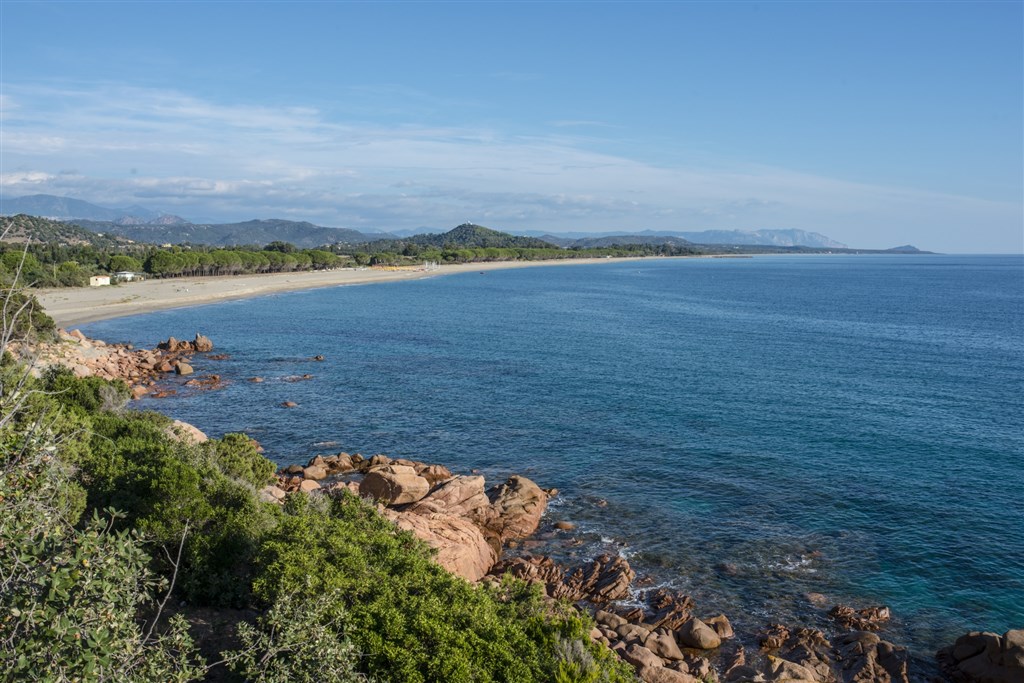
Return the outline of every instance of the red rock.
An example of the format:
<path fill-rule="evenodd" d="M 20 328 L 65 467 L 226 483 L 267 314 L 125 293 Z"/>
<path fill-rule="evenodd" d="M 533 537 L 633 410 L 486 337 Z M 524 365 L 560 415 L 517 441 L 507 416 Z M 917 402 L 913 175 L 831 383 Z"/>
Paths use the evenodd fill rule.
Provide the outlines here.
<path fill-rule="evenodd" d="M 360 495 L 372 498 L 387 505 L 399 505 L 418 501 L 428 494 L 430 487 L 426 479 L 416 475 L 413 468 L 392 465 L 381 469 L 371 471 L 365 476 L 360 484 Z"/>
<path fill-rule="evenodd" d="M 496 555 L 493 549 L 487 542 L 481 530 L 470 521 L 450 515 L 433 513 L 419 514 L 385 509 L 382 513 L 404 530 L 409 531 L 432 547 L 437 551 L 434 560 L 445 569 L 471 582 L 476 582 L 486 575 L 496 560 Z"/>
<path fill-rule="evenodd" d="M 721 644 L 721 639 L 716 632 L 702 621 L 695 617 L 682 625 L 677 632 L 677 638 L 680 644 L 685 647 L 707 650 L 718 648 Z"/>
<path fill-rule="evenodd" d="M 202 443 L 208 441 L 207 435 L 193 425 L 176 419 L 165 431 L 168 436 L 176 440 L 188 443 Z"/>
<path fill-rule="evenodd" d="M 488 493 L 491 500 L 492 515 L 488 525 L 503 541 L 526 538 L 536 531 L 547 504 L 547 495 L 533 482 L 523 476 L 513 476 L 504 484 Z"/>

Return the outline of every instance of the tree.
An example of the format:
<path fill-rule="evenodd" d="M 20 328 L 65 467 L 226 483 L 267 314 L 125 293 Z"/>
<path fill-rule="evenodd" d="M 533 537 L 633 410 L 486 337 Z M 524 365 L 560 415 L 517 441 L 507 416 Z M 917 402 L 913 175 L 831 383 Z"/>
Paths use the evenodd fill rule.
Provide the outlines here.
<path fill-rule="evenodd" d="M 282 253 L 293 253 L 297 251 L 297 249 L 293 244 L 282 241 L 274 241 L 264 246 L 264 251 L 274 251 Z"/>
<path fill-rule="evenodd" d="M 111 257 L 108 263 L 107 270 L 113 273 L 120 272 L 136 272 L 141 270 L 142 266 L 138 259 L 126 255 L 116 254 Z"/>

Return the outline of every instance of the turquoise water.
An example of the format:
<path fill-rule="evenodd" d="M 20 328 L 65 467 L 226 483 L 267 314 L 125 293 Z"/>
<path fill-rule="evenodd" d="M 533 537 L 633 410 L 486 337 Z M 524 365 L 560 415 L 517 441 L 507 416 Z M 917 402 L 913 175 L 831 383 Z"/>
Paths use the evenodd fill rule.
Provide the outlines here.
<path fill-rule="evenodd" d="M 197 360 L 198 372 L 217 372 L 233 382 L 223 391 L 139 402 L 216 433 L 251 432 L 280 464 L 304 461 L 316 452 L 381 452 L 483 471 L 491 481 L 514 471 L 561 491 L 547 517 L 577 522 L 578 534 L 552 536 L 546 549 L 569 560 L 603 551 L 622 552 L 655 585 L 671 585 L 694 595 L 701 615 L 725 611 L 739 628 L 756 629 L 770 620 L 827 623 L 805 594 L 813 592 L 857 606 L 888 604 L 896 619 L 887 634 L 923 656 L 968 629 L 1004 630 L 1024 624 L 1024 258 L 888 255 L 665 260 L 473 273 L 418 281 L 310 291 L 106 321 L 82 329 L 107 340 L 150 345 L 170 335 L 208 334 L 230 360 Z M 283 378 L 306 373 L 316 379 L 291 384 Z M 300 404 L 292 411 L 277 407 L 285 399 Z M 262 385 L 244 381 L 253 374 L 267 378 Z"/>

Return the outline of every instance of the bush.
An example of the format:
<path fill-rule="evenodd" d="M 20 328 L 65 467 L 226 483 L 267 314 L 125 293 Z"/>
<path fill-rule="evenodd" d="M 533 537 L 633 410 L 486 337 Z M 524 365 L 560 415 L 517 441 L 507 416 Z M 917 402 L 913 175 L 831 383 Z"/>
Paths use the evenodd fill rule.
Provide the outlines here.
<path fill-rule="evenodd" d="M 313 596 L 306 591 L 284 595 L 258 622 L 258 628 L 246 623 L 240 623 L 237 630 L 243 647 L 238 650 L 222 653 L 230 668 L 250 681 L 261 683 L 321 682 L 326 681 L 341 683 L 366 680 L 356 670 L 358 655 L 344 633 L 345 613 L 339 606 L 339 595 Z"/>
<path fill-rule="evenodd" d="M 148 570 L 149 560 L 136 533 L 111 531 L 108 521 L 95 514 L 81 530 L 67 524 L 66 509 L 53 502 L 68 498 L 61 490 L 69 483 L 62 461 L 50 454 L 47 442 L 7 441 L 0 476 L 0 615 L 0 678 L 7 680 L 57 680 L 180 681 L 197 680 L 203 671 L 192 664 L 192 647 L 184 623 L 177 619 L 164 633 L 144 629 L 135 621 L 139 609 L 153 602 L 154 591 L 167 587 Z"/>
<path fill-rule="evenodd" d="M 276 470 L 274 463 L 260 455 L 256 448 L 256 444 L 251 438 L 244 434 L 230 433 L 218 441 L 210 442 L 214 451 L 214 457 L 218 466 L 226 476 L 248 483 L 256 488 L 262 488 L 270 482 Z"/>
<path fill-rule="evenodd" d="M 550 611 L 541 599 L 539 588 L 512 581 L 498 590 L 473 586 L 433 564 L 428 547 L 395 526 L 353 496 L 345 494 L 325 512 L 305 501 L 305 496 L 294 496 L 280 525 L 270 533 L 257 556 L 258 573 L 254 585 L 255 595 L 271 604 L 300 589 L 318 596 L 334 596 L 348 615 L 351 642 L 362 654 L 363 670 L 376 680 L 409 682 L 440 681 L 553 681 L 559 668 L 556 638 L 579 639 L 586 635 L 584 620 L 572 609 Z"/>

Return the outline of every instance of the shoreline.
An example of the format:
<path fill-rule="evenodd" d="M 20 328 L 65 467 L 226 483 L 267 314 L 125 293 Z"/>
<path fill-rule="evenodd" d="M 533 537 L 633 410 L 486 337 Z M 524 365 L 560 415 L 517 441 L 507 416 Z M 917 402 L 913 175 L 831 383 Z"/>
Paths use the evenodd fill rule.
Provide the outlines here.
<path fill-rule="evenodd" d="M 619 257 L 614 258 L 558 259 L 538 261 L 506 261 L 442 265 L 436 270 L 427 271 L 420 268 L 380 269 L 368 268 L 234 276 L 210 276 L 157 279 L 123 283 L 115 286 L 40 289 L 32 292 L 58 327 L 67 327 L 120 317 L 249 298 L 279 293 L 342 286 L 413 280 L 463 273 L 534 267 L 596 264 L 648 260 L 655 257 Z M 702 257 L 656 257 L 663 258 L 706 258 Z"/>
<path fill-rule="evenodd" d="M 541 262 L 473 264 L 444 268 L 439 271 L 426 272 L 413 270 L 403 271 L 331 271 L 319 273 L 291 274 L 268 276 L 209 278 L 231 284 L 240 280 L 275 280 L 277 286 L 268 282 L 266 287 L 240 293 L 236 291 L 229 291 L 220 297 L 202 301 L 188 301 L 187 292 L 180 292 L 180 288 L 187 288 L 185 283 L 192 279 L 184 278 L 174 280 L 156 281 L 155 284 L 163 284 L 173 289 L 177 287 L 185 302 L 154 302 L 152 311 L 196 305 L 231 299 L 237 299 L 270 294 L 277 292 L 350 284 L 362 284 L 410 279 L 418 279 L 434 275 L 455 274 L 462 272 L 484 271 L 535 265 L 563 265 L 567 263 L 602 263 L 612 259 L 589 259 L 584 260 Z M 925 673 L 934 672 L 934 664 L 931 659 L 918 652 L 911 651 L 912 646 L 909 642 L 899 643 L 909 652 L 911 659 L 908 663 L 911 667 L 909 679 L 913 681 L 924 680 L 928 678 L 918 667 L 926 665 Z M 303 282 L 291 282 L 297 279 L 295 275 L 330 275 L 339 273 L 355 277 L 346 278 L 345 282 L 326 282 L 322 284 L 308 284 L 309 278 L 302 278 Z M 740 640 L 736 641 L 747 645 L 751 653 L 751 657 L 757 657 L 758 640 L 764 635 L 748 628 L 741 632 Z M 532 565 L 528 562 L 515 567 L 525 577 L 538 576 L 548 571 L 547 565 Z M 797 640 L 790 641 L 788 630 L 784 635 L 769 632 L 767 638 L 778 638 L 779 646 L 768 649 L 780 650 L 782 646 L 795 648 L 798 644 Z M 661 621 L 660 615 L 649 614 L 645 616 L 636 616 L 645 627 Z M 130 315 L 149 311 L 130 310 L 123 313 L 111 314 L 105 310 L 96 320 L 124 315 Z M 116 290 L 125 290 L 128 286 L 115 288 L 100 288 L 100 294 L 116 293 Z M 611 633 L 602 632 L 610 643 L 618 640 Z M 828 632 L 829 639 L 835 641 L 839 633 Z M 804 622 L 788 622 L 796 624 L 801 628 L 810 626 Z M 822 657 L 834 656 L 828 649 L 821 653 Z M 728 669 L 723 666 L 722 677 L 725 680 Z M 899 681 L 898 669 L 892 681 Z M 81 293 L 87 294 L 96 290 L 85 290 Z M 874 629 L 864 628 L 857 630 L 869 631 Z M 58 295 L 64 290 L 54 290 Z M 617 260 L 639 260 L 637 259 L 613 259 Z M 359 278 L 360 274 L 369 277 Z M 125 306 L 131 302 L 122 302 Z M 611 626 L 607 622 L 603 626 Z"/>

